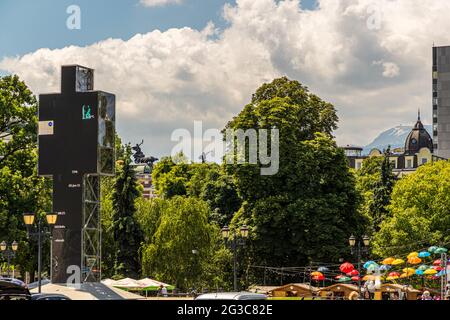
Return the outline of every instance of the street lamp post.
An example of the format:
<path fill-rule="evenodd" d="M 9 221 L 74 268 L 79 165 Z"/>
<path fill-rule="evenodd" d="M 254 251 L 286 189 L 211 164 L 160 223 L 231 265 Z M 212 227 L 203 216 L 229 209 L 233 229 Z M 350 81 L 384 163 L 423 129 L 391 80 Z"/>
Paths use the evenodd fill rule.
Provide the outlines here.
<path fill-rule="evenodd" d="M 367 235 L 363 236 L 362 241 L 358 240 L 352 235 L 349 239 L 349 244 L 351 248 L 351 251 L 352 255 L 356 255 L 357 256 L 358 264 L 358 290 L 361 297 L 361 264 L 362 254 L 364 254 L 368 252 L 368 248 L 370 244 L 370 239 Z"/>
<path fill-rule="evenodd" d="M 248 227 L 244 225 L 239 229 L 239 233 L 237 232 L 233 233 L 233 238 L 229 242 L 230 236 L 230 230 L 228 226 L 226 226 L 221 230 L 222 236 L 225 241 L 230 247 L 233 253 L 233 283 L 234 291 L 236 292 L 238 291 L 237 270 L 237 251 L 239 246 L 244 247 L 245 245 L 245 241 L 248 237 L 249 231 Z"/>
<path fill-rule="evenodd" d="M 47 237 L 51 238 L 52 229 L 56 223 L 58 215 L 57 213 L 46 213 L 45 217 L 48 227 L 43 226 L 43 221 L 42 216 L 31 213 L 24 213 L 23 218 L 25 224 L 27 228 L 27 232 L 28 236 L 37 239 L 38 245 L 38 292 L 41 293 L 41 277 L 42 243 L 46 236 Z"/>
<path fill-rule="evenodd" d="M 12 260 L 15 256 L 18 249 L 18 244 L 15 240 L 11 245 L 11 249 L 8 248 L 8 244 L 4 241 L 1 243 L 0 244 L 0 250 L 2 254 L 3 257 L 7 259 L 7 277 L 9 278 L 10 274 L 10 270 L 11 258 Z"/>

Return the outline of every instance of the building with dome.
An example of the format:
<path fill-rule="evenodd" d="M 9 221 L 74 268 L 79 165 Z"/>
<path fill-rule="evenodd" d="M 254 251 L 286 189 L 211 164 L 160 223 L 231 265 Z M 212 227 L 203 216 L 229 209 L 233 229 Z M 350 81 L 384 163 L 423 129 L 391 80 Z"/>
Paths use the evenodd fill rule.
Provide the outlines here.
<path fill-rule="evenodd" d="M 393 172 L 399 176 L 401 176 L 416 171 L 418 167 L 427 163 L 442 160 L 446 160 L 433 154 L 434 150 L 433 140 L 430 135 L 422 124 L 419 111 L 418 119 L 415 125 L 407 137 L 405 143 L 404 148 L 392 149 L 389 155 L 390 160 L 393 166 Z M 373 157 L 383 156 L 384 150 L 372 149 L 368 155 L 362 155 L 363 148 L 354 146 L 347 146 L 343 148 L 349 161 L 350 167 L 357 170 L 361 169 L 363 165 L 363 161 L 368 158 Z"/>

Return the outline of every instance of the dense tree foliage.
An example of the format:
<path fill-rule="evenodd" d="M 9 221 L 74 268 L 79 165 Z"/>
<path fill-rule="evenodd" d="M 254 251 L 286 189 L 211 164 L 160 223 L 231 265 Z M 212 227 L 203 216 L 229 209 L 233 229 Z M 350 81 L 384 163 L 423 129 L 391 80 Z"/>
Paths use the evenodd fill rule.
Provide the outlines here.
<path fill-rule="evenodd" d="M 358 234 L 364 231 L 364 220 L 357 210 L 359 196 L 355 189 L 355 180 L 348 167 L 347 160 L 342 150 L 336 146 L 331 134 L 336 127 L 337 118 L 334 107 L 312 94 L 298 82 L 282 78 L 262 86 L 254 95 L 251 103 L 246 106 L 240 114 L 227 125 L 227 129 L 279 129 L 280 163 L 279 173 L 272 176 L 261 176 L 260 171 L 262 164 L 228 165 L 227 170 L 234 177 L 239 195 L 244 199 L 244 204 L 234 219 L 235 224 L 247 224 L 251 226 L 252 256 L 254 263 L 275 266 L 306 265 L 310 260 L 327 261 L 335 261 L 339 258 L 348 254 L 348 237 L 353 233 Z"/>
<path fill-rule="evenodd" d="M 36 244 L 26 239 L 26 231 L 22 218 L 23 212 L 31 212 L 39 214 L 51 211 L 50 195 L 51 191 L 51 182 L 37 176 L 37 151 L 36 147 L 37 135 L 37 101 L 25 84 L 16 76 L 7 76 L 0 78 L 0 231 L 1 241 L 5 240 L 9 243 L 15 240 L 19 242 L 20 249 L 14 262 L 22 272 L 28 271 L 34 278 L 34 271 L 37 265 Z M 44 271 L 48 269 L 49 259 L 44 261 Z M 47 242 L 44 251 L 48 252 L 49 245 Z"/>
<path fill-rule="evenodd" d="M 447 160 L 422 166 L 414 173 L 399 180 L 393 189 L 391 201 L 389 208 L 390 216 L 382 222 L 380 231 L 375 235 L 373 243 L 375 253 L 381 256 L 386 256 L 397 253 L 399 247 L 406 251 L 437 244 L 450 242 L 450 216 L 447 212 L 450 212 L 450 164 Z"/>
<path fill-rule="evenodd" d="M 373 189 L 373 200 L 369 204 L 369 210 L 372 220 L 372 229 L 375 231 L 379 231 L 381 223 L 388 217 L 389 213 L 388 207 L 390 203 L 391 195 L 396 179 L 392 171 L 393 167 L 391 163 L 389 158 L 390 152 L 390 147 L 385 151 L 381 165 L 380 171 L 379 178 L 376 182 Z"/>
<path fill-rule="evenodd" d="M 159 195 L 164 198 L 170 198 L 176 196 L 183 196 L 200 198 L 208 203 L 210 211 L 209 220 L 215 222 L 222 226 L 229 224 L 233 216 L 240 209 L 241 201 L 237 193 L 233 179 L 224 171 L 222 167 L 214 163 L 195 163 L 191 164 L 183 162 L 175 164 L 170 157 L 165 157 L 155 165 L 152 175 L 156 190 Z"/>
<path fill-rule="evenodd" d="M 113 238 L 116 244 L 115 263 L 114 267 L 116 276 L 127 276 L 137 278 L 140 273 L 140 264 L 139 251 L 142 240 L 143 240 L 142 231 L 135 217 L 136 209 L 135 201 L 140 195 L 134 169 L 131 165 L 131 148 L 127 146 L 123 163 L 123 166 L 118 168 L 118 172 L 114 184 L 114 191 L 112 195 L 113 221 L 112 220 Z"/>
<path fill-rule="evenodd" d="M 149 210 L 151 218 L 156 218 L 149 221 L 153 228 L 147 230 L 146 235 L 148 243 L 142 247 L 143 257 L 143 274 L 167 281 L 185 290 L 192 288 L 197 288 L 205 285 L 222 287 L 226 286 L 223 277 L 224 270 L 229 260 L 229 254 L 221 245 L 219 240 L 220 230 L 208 222 L 209 208 L 205 201 L 192 197 L 188 198 L 177 196 L 170 199 L 160 200 L 153 200 L 149 202 L 154 207 Z"/>

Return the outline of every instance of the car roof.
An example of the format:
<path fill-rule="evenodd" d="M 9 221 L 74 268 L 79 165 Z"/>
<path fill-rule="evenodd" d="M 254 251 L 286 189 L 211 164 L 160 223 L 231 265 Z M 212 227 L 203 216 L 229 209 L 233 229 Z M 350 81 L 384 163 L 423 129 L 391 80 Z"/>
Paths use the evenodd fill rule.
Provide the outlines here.
<path fill-rule="evenodd" d="M 263 294 L 259 294 L 248 292 L 222 292 L 218 293 L 211 293 L 203 294 L 197 297 L 196 300 L 264 300 L 268 297 L 267 296 Z"/>

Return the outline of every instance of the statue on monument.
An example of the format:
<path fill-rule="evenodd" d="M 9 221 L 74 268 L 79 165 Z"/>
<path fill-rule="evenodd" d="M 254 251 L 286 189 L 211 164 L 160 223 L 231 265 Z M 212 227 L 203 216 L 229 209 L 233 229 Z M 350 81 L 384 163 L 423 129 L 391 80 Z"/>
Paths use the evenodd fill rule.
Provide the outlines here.
<path fill-rule="evenodd" d="M 141 146 L 143 145 L 144 141 L 143 139 L 142 142 L 140 144 L 136 144 L 136 146 L 132 147 L 132 149 L 134 152 L 133 156 L 135 164 L 146 164 L 151 168 L 153 168 L 154 162 L 158 161 L 159 159 L 152 156 L 148 157 L 147 158 L 143 152 L 142 153 Z"/>

